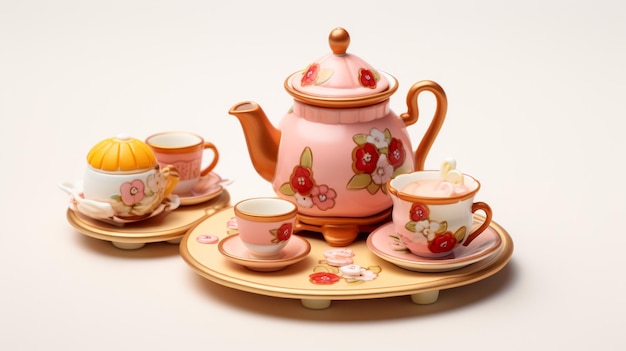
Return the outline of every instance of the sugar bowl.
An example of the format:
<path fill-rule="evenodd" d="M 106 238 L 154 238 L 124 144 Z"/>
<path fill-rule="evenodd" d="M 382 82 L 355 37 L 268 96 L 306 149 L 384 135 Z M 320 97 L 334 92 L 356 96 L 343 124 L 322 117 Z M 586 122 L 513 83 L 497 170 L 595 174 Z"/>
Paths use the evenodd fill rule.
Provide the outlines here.
<path fill-rule="evenodd" d="M 113 216 L 128 220 L 138 220 L 149 216 L 162 205 L 165 199 L 169 197 L 178 182 L 178 174 L 174 166 L 159 166 L 154 153 L 148 145 L 142 141 L 125 135 L 120 135 L 100 141 L 90 150 L 87 156 L 87 167 L 84 173 L 82 195 L 85 200 L 102 204 L 107 204 L 111 207 Z"/>

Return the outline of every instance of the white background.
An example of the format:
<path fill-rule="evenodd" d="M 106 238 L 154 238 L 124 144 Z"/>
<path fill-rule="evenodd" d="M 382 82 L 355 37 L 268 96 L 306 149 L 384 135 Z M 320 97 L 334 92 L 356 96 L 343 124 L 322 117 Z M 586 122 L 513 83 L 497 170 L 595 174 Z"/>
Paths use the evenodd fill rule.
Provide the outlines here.
<path fill-rule="evenodd" d="M 273 346 L 277 349 L 460 349 L 464 346 L 512 350 L 553 349 L 624 349 L 625 190 L 624 151 L 626 32 L 625 7 L 620 1 L 307 1 L 6 1 L 0 1 L 0 138 L 2 168 L 0 207 L 2 246 L 0 257 L 0 350 L 222 349 L 225 343 L 234 349 Z M 414 82 L 430 78 L 443 86 L 450 102 L 446 121 L 426 161 L 426 168 L 436 168 L 444 157 L 456 157 L 460 169 L 479 178 L 483 186 L 477 199 L 491 203 L 495 220 L 509 232 L 515 243 L 514 255 L 505 269 L 482 282 L 441 292 L 438 302 L 427 306 L 413 305 L 408 297 L 333 302 L 330 309 L 316 311 L 303 308 L 298 300 L 273 298 L 226 288 L 200 277 L 179 257 L 178 246 L 159 242 L 134 251 L 124 251 L 76 232 L 66 220 L 67 197 L 56 184 L 81 179 L 88 150 L 97 142 L 122 132 L 140 138 L 165 130 L 189 130 L 202 135 L 220 148 L 222 158 L 215 172 L 235 181 L 228 189 L 234 201 L 257 195 L 273 195 L 271 188 L 252 168 L 239 122 L 226 112 L 236 103 L 247 100 L 258 101 L 276 125 L 293 100 L 283 89 L 283 79 L 328 52 L 327 35 L 336 26 L 344 26 L 353 38 L 349 50 L 399 79 L 400 87 L 390 103 L 396 113 L 406 112 L 405 95 Z M 416 146 L 428 122 L 433 101 L 424 95 L 422 120 L 408 129 Z"/>

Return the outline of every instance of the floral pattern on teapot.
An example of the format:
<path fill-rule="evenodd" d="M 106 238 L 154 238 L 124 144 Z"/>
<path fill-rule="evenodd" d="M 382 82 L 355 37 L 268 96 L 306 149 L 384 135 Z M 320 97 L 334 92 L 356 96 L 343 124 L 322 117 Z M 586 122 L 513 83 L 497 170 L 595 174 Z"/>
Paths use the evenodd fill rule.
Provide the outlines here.
<path fill-rule="evenodd" d="M 284 183 L 280 188 L 281 193 L 288 196 L 294 196 L 297 203 L 300 207 L 310 208 L 315 206 L 322 210 L 327 210 L 335 206 L 335 199 L 337 195 L 336 191 L 325 184 L 317 185 L 313 175 L 312 165 L 313 161 L 313 156 L 310 148 L 306 147 L 302 153 L 300 159 L 300 163 L 293 170 L 288 182 Z"/>
<path fill-rule="evenodd" d="M 467 231 L 465 226 L 460 227 L 455 233 L 447 230 L 447 221 L 438 222 L 430 219 L 430 211 L 427 205 L 420 203 L 413 203 L 410 209 L 410 221 L 405 224 L 406 228 L 417 236 L 421 235 L 427 239 L 429 252 L 438 253 L 442 253 L 450 251 L 454 248 L 457 243 L 463 240 Z M 397 248 L 402 246 L 395 245 Z"/>
<path fill-rule="evenodd" d="M 406 152 L 401 140 L 393 137 L 388 128 L 383 131 L 373 128 L 368 134 L 362 133 L 356 134 L 352 138 L 356 145 L 352 151 L 352 167 L 354 174 L 345 186 L 349 190 L 366 190 L 373 195 L 380 191 L 387 194 L 386 182 L 392 177 L 400 173 L 405 173 L 410 170 L 403 168 L 406 157 Z M 306 208 L 316 207 L 323 211 L 334 208 L 337 195 L 336 190 L 325 184 L 318 185 L 313 175 L 313 155 L 310 148 L 306 147 L 301 154 L 299 164 L 294 167 L 288 182 L 282 184 L 279 191 L 286 196 L 293 196 L 299 206 Z"/>
<path fill-rule="evenodd" d="M 354 175 L 348 183 L 347 188 L 352 190 L 363 189 L 367 189 L 372 195 L 379 191 L 387 193 L 386 183 L 389 179 L 399 173 L 405 173 L 410 170 L 402 168 L 406 158 L 406 153 L 401 140 L 393 137 L 387 128 L 384 132 L 374 128 L 367 134 L 357 134 L 352 138 L 357 145 L 353 150 L 352 154 Z"/>

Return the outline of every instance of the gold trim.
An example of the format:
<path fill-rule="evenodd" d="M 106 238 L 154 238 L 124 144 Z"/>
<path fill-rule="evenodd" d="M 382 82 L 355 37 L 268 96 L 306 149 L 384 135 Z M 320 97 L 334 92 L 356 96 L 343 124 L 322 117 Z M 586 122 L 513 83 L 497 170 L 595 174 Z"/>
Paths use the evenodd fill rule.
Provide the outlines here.
<path fill-rule="evenodd" d="M 239 217 L 246 220 L 257 222 L 267 223 L 272 222 L 278 222 L 287 221 L 294 218 L 296 215 L 298 210 L 297 205 L 290 201 L 282 199 L 277 197 L 275 198 L 270 197 L 268 198 L 257 198 L 245 199 L 240 201 L 233 206 L 234 214 Z M 239 208 L 239 204 L 253 199 L 281 200 L 279 201 L 284 202 L 288 202 L 294 207 L 288 212 L 276 215 L 261 215 L 249 213 L 244 211 Z"/>
<path fill-rule="evenodd" d="M 475 189 L 465 194 L 457 196 L 449 197 L 441 198 L 443 197 L 432 197 L 418 196 L 403 192 L 391 186 L 391 182 L 394 178 L 389 179 L 387 182 L 387 188 L 391 194 L 397 196 L 399 199 L 415 203 L 416 202 L 424 203 L 434 205 L 441 205 L 457 203 L 466 200 L 473 198 L 480 189 L 481 185 L 479 181 L 475 178 L 469 175 L 465 174 L 465 175 L 475 181 L 477 185 Z M 439 172 L 437 171 L 423 171 L 426 172 Z M 436 179 L 435 177 L 430 179 Z"/>
<path fill-rule="evenodd" d="M 368 106 L 382 102 L 389 99 L 396 91 L 398 87 L 398 83 L 395 77 L 384 72 L 379 72 L 385 75 L 389 81 L 389 87 L 387 90 L 377 93 L 365 96 L 347 98 L 329 97 L 324 97 L 306 94 L 298 91 L 291 85 L 291 78 L 299 74 L 303 71 L 297 71 L 286 78 L 284 82 L 284 86 L 288 93 L 293 96 L 295 100 L 308 104 L 322 107 L 337 108 L 348 108 Z"/>
<path fill-rule="evenodd" d="M 170 131 L 166 132 L 162 132 L 153 134 L 149 136 L 145 139 L 145 143 L 149 146 L 154 150 L 163 153 L 176 154 L 187 153 L 192 150 L 197 149 L 203 149 L 205 140 L 201 136 L 191 132 L 181 131 Z M 174 134 L 185 134 L 193 136 L 199 139 L 198 143 L 192 145 L 184 146 L 168 146 L 156 145 L 151 142 L 150 143 L 150 139 L 161 136 L 166 135 L 171 135 Z"/>

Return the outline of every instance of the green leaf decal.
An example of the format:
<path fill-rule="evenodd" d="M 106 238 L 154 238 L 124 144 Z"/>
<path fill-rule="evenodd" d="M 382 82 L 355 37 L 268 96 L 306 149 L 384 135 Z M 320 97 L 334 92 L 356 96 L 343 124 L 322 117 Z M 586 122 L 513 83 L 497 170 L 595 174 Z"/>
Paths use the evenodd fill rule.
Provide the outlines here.
<path fill-rule="evenodd" d="M 295 191 L 292 188 L 290 184 L 291 183 L 285 183 L 280 187 L 279 191 L 283 194 L 288 196 L 292 196 L 295 195 Z"/>
<path fill-rule="evenodd" d="M 405 226 L 405 228 L 411 232 L 415 232 L 416 230 L 416 226 L 417 222 L 413 221 L 409 221 Z"/>
<path fill-rule="evenodd" d="M 369 184 L 367 188 L 368 192 L 373 195 L 374 194 L 380 189 L 380 186 L 377 184 L 372 182 L 372 183 Z"/>
<path fill-rule="evenodd" d="M 367 134 L 357 134 L 353 136 L 353 138 L 354 142 L 358 145 L 362 145 L 366 143 L 367 141 Z"/>
<path fill-rule="evenodd" d="M 390 130 L 387 127 L 384 132 L 385 137 L 387 140 L 391 140 L 392 138 Z"/>
<path fill-rule="evenodd" d="M 382 270 L 382 268 L 380 266 L 376 265 L 377 266 L 368 266 L 367 268 L 368 270 L 373 272 L 374 273 L 379 274 Z"/>
<path fill-rule="evenodd" d="M 399 175 L 402 174 L 408 173 L 412 172 L 410 171 L 406 168 L 403 166 L 400 167 L 394 170 L 394 172 L 392 174 L 392 178 L 394 178 Z"/>
<path fill-rule="evenodd" d="M 347 185 L 348 190 L 349 189 L 360 189 L 367 188 L 372 181 L 371 176 L 372 175 L 366 174 L 355 174 L 350 180 Z"/>
<path fill-rule="evenodd" d="M 315 85 L 319 85 L 324 83 L 333 75 L 334 71 L 334 70 L 326 68 L 327 69 L 320 69 L 318 73 L 318 75 L 315 82 Z"/>
<path fill-rule="evenodd" d="M 465 226 L 461 226 L 454 234 L 455 239 L 456 237 L 457 242 L 461 242 L 464 238 L 467 230 Z"/>
<path fill-rule="evenodd" d="M 371 69 L 371 71 L 374 76 L 375 81 L 379 81 L 381 77 L 379 72 L 373 69 Z"/>
<path fill-rule="evenodd" d="M 304 167 L 311 168 L 312 168 L 312 153 L 310 148 L 306 147 L 303 151 L 301 155 L 300 161 L 300 165 Z"/>
<path fill-rule="evenodd" d="M 447 228 L 447 221 L 443 221 L 439 223 L 439 227 L 438 228 L 435 232 L 435 234 L 441 234 L 445 232 L 446 232 Z"/>

